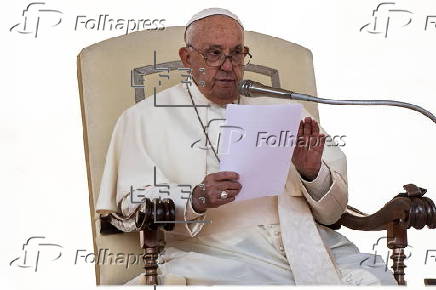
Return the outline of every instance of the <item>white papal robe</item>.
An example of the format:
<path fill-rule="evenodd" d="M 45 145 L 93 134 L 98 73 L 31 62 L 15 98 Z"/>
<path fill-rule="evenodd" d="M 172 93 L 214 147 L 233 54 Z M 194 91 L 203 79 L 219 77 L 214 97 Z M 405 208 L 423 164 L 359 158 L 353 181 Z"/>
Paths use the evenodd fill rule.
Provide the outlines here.
<path fill-rule="evenodd" d="M 139 205 L 132 188 L 148 197 L 162 197 L 162 190 L 167 191 L 176 204 L 176 220 L 187 222 L 177 224 L 173 232 L 165 232 L 166 248 L 159 258 L 160 284 L 173 283 L 192 285 L 305 285 L 309 284 L 396 285 L 391 271 L 387 270 L 381 257 L 359 252 L 358 248 L 345 237 L 319 223 L 327 225 L 336 222 L 347 206 L 346 158 L 337 146 L 325 146 L 322 166 L 317 178 L 311 182 L 305 182 L 291 164 L 284 192 L 277 196 L 268 196 L 251 200 L 230 203 L 215 209 L 211 208 L 202 214 L 194 213 L 189 198 L 189 189 L 200 183 L 207 174 L 219 171 L 219 164 L 211 150 L 202 146 L 205 141 L 204 134 L 186 87 L 181 83 L 156 95 L 156 102 L 160 107 L 155 106 L 153 97 L 148 98 L 127 109 L 120 117 L 115 126 L 108 151 L 96 209 L 101 213 L 116 213 L 128 219 Z M 213 145 L 217 148 L 220 120 L 224 119 L 225 108 L 211 102 L 202 94 L 194 83 L 189 88 L 201 119 L 208 128 L 208 133 Z M 267 104 L 288 103 L 292 101 L 267 98 L 252 99 L 240 96 L 240 104 Z M 144 284 L 144 276 L 140 275 L 128 283 L 133 284 Z M 310 115 L 305 111 L 303 118 Z"/>

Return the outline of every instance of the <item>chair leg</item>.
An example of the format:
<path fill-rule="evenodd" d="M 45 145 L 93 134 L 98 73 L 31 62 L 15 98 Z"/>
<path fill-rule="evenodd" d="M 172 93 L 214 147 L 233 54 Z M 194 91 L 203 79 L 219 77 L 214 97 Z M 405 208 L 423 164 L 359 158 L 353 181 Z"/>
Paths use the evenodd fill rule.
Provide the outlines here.
<path fill-rule="evenodd" d="M 147 247 L 145 250 L 144 260 L 145 266 L 146 285 L 158 285 L 158 278 L 157 280 L 158 272 L 157 274 L 158 266 L 157 262 L 159 250 L 158 252 L 158 247 Z"/>
<path fill-rule="evenodd" d="M 157 264 L 158 255 L 162 247 L 160 246 L 159 239 L 158 230 L 140 230 L 140 240 L 141 248 L 143 248 L 145 252 L 144 257 L 145 271 L 146 285 L 158 285 L 158 262 Z"/>
<path fill-rule="evenodd" d="M 406 285 L 404 268 L 405 270 L 406 266 L 404 262 L 406 257 L 403 249 L 407 247 L 407 231 L 398 221 L 394 221 L 387 226 L 387 245 L 393 252 L 390 257 L 393 261 L 392 270 L 393 268 L 394 276 L 399 285 Z"/>
<path fill-rule="evenodd" d="M 393 253 L 390 257 L 393 261 L 392 270 L 393 268 L 394 273 L 394 277 L 397 281 L 399 285 L 406 285 L 404 268 L 406 268 L 406 266 L 404 262 L 405 259 L 404 248 L 393 248 Z"/>
<path fill-rule="evenodd" d="M 145 210 L 139 210 L 136 212 L 135 221 L 136 226 L 140 231 L 140 246 L 145 251 L 143 259 L 145 266 L 145 273 L 146 285 L 158 285 L 158 265 L 157 261 L 159 253 L 162 251 L 165 245 L 164 237 L 162 229 L 166 231 L 172 231 L 175 226 L 175 202 L 168 198 L 162 200 L 156 198 L 151 201 L 150 199 L 145 199 Z"/>

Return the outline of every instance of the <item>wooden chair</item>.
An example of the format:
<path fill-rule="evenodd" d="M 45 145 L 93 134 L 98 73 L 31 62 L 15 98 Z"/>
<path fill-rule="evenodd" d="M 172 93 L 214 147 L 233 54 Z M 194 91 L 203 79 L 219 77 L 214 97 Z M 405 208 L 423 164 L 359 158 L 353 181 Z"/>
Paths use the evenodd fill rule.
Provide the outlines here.
<path fill-rule="evenodd" d="M 183 39 L 184 27 L 170 27 L 162 31 L 141 31 L 103 41 L 83 49 L 78 56 L 78 77 L 84 133 L 84 141 L 88 178 L 90 210 L 95 254 L 105 248 L 115 253 L 139 253 L 144 250 L 144 264 L 138 263 L 126 267 L 118 264 L 95 264 L 97 284 L 123 284 L 145 270 L 146 283 L 150 285 L 157 284 L 157 256 L 165 245 L 161 230 L 171 230 L 175 224 L 169 223 L 153 224 L 154 220 L 174 221 L 174 203 L 170 200 L 147 200 L 146 211 L 137 214 L 135 222 L 138 232 L 122 233 L 113 226 L 117 221 L 115 216 L 97 214 L 94 207 L 97 197 L 107 149 L 114 124 L 119 115 L 128 107 L 152 94 L 155 87 L 158 92 L 181 81 L 179 69 L 182 67 L 177 54 L 178 48 L 184 45 Z M 336 230 L 343 226 L 356 230 L 369 231 L 387 231 L 387 247 L 393 250 L 393 270 L 399 285 L 404 285 L 404 249 L 407 245 L 407 229 L 412 228 L 421 229 L 425 226 L 434 230 L 436 223 L 436 209 L 431 199 L 423 196 L 426 190 L 413 185 L 405 185 L 406 192 L 396 196 L 377 212 L 371 215 L 365 214 L 349 206 L 338 222 L 330 227 Z M 254 55 L 252 62 L 246 69 L 245 77 L 273 86 L 309 94 L 316 95 L 316 90 L 311 51 L 301 46 L 278 38 L 254 32 L 245 32 L 245 40 Z M 311 115 L 318 119 L 318 109 L 316 104 L 303 103 Z M 170 77 L 163 82 L 158 76 L 164 72 Z M 435 280 L 428 279 L 425 283 L 430 284 Z"/>

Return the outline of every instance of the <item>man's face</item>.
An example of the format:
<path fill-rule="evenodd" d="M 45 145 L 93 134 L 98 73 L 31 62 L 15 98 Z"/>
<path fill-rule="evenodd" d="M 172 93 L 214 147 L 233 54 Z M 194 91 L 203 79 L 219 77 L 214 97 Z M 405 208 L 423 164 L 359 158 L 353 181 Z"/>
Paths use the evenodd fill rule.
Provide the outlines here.
<path fill-rule="evenodd" d="M 228 56 L 220 66 L 209 66 L 202 55 L 206 56 L 212 54 L 224 53 L 225 55 L 229 55 L 243 51 L 244 44 L 243 31 L 242 27 L 233 19 L 229 17 L 220 15 L 214 15 L 200 20 L 192 24 L 197 26 L 192 28 L 192 36 L 187 43 L 193 47 L 181 48 L 179 52 L 184 65 L 192 69 L 192 76 L 200 91 L 209 99 L 215 103 L 222 105 L 230 103 L 238 98 L 239 94 L 237 87 L 238 83 L 243 77 L 243 65 L 233 65 Z"/>

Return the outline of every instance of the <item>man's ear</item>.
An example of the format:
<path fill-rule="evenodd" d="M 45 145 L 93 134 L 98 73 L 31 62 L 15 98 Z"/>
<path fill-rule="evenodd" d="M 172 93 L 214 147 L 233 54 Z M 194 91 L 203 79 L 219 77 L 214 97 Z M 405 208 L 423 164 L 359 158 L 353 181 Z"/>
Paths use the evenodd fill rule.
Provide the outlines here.
<path fill-rule="evenodd" d="M 181 47 L 179 50 L 179 55 L 182 62 L 184 66 L 185 67 L 189 67 L 190 69 L 191 65 L 190 58 L 190 54 L 187 48 L 185 47 Z"/>

